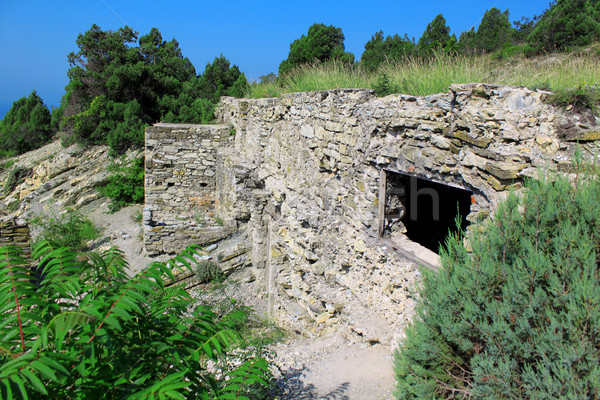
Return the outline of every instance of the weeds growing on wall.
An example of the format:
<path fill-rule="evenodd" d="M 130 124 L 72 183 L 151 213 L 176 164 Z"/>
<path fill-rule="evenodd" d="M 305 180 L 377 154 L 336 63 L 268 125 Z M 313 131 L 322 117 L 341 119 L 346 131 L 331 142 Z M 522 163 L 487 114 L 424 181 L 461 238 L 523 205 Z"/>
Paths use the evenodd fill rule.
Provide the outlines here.
<path fill-rule="evenodd" d="M 222 281 L 225 277 L 223 273 L 217 263 L 210 261 L 204 261 L 197 264 L 195 275 L 200 283 L 206 283 L 215 281 L 217 282 Z"/>
<path fill-rule="evenodd" d="M 267 362 L 256 355 L 217 372 L 210 367 L 240 341 L 240 327 L 248 317 L 248 313 L 240 308 L 219 316 L 206 306 L 194 306 L 188 293 L 182 287 L 164 288 L 163 279 L 172 279 L 175 269 L 191 268 L 200 253 L 192 247 L 167 263 L 154 263 L 131 279 L 127 274 L 127 264 L 122 252 L 116 249 L 78 256 L 68 248 L 55 248 L 47 242 L 39 242 L 33 249 L 32 262 L 38 269 L 37 278 L 31 275 L 30 262 L 17 247 L 0 248 L 0 322 L 3 333 L 0 337 L 0 397 L 4 399 L 17 398 L 76 399 L 249 399 L 251 391 L 266 385 L 269 374 Z"/>

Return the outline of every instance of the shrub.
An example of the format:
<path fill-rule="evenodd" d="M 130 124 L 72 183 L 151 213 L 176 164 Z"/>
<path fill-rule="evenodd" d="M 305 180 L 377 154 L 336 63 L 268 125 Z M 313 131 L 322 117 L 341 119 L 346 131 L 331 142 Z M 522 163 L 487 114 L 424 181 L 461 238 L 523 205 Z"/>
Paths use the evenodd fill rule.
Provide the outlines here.
<path fill-rule="evenodd" d="M 19 167 L 15 167 L 8 172 L 8 177 L 4 183 L 4 194 L 8 194 L 12 192 L 21 182 L 30 175 L 32 171 L 31 168 Z"/>
<path fill-rule="evenodd" d="M 214 281 L 222 281 L 225 277 L 222 271 L 217 263 L 209 261 L 204 261 L 197 264 L 196 272 L 196 276 L 200 283 L 206 283 Z"/>
<path fill-rule="evenodd" d="M 113 173 L 108 177 L 108 182 L 104 185 L 98 187 L 99 192 L 113 200 L 109 208 L 113 212 L 118 210 L 123 207 L 132 204 L 140 204 L 144 202 L 144 179 L 145 173 L 143 156 L 130 161 L 119 164 L 115 163 L 109 166 L 109 171 Z"/>
<path fill-rule="evenodd" d="M 167 263 L 154 263 L 131 279 L 126 275 L 127 264 L 121 251 L 113 249 L 100 254 L 92 253 L 79 258 L 69 249 L 55 249 L 46 242 L 41 242 L 33 248 L 33 262 L 42 264 L 39 282 L 32 282 L 28 261 L 17 247 L 0 248 L 0 294 L 3 306 L 0 318 L 3 333 L 0 338 L 0 397 L 5 398 L 90 399 L 146 399 L 150 398 L 195 399 L 249 399 L 243 395 L 245 388 L 256 384 L 265 385 L 269 370 L 264 359 L 254 357 L 217 375 L 208 371 L 209 361 L 215 361 L 239 340 L 239 335 L 234 327 L 247 318 L 247 313 L 239 309 L 218 318 L 208 307 L 190 307 L 190 295 L 182 287 L 164 288 L 163 279 L 173 279 L 173 270 L 195 263 L 198 252 L 193 247 Z"/>
<path fill-rule="evenodd" d="M 57 217 L 45 216 L 36 218 L 33 222 L 41 227 L 40 240 L 46 240 L 54 247 L 69 247 L 78 250 L 82 249 L 88 241 L 97 238 L 99 234 L 98 230 L 88 218 L 75 210 L 67 210 L 66 213 Z"/>
<path fill-rule="evenodd" d="M 566 107 L 571 105 L 576 111 L 589 110 L 597 112 L 600 101 L 600 86 L 597 84 L 593 85 L 581 84 L 575 88 L 559 90 L 548 97 L 548 101 L 555 105 Z"/>
<path fill-rule="evenodd" d="M 48 142 L 52 138 L 51 119 L 50 112 L 34 89 L 28 97 L 24 97 L 14 102 L 11 108 L 0 122 L 0 152 L 5 156 L 17 155 L 38 148 Z"/>
<path fill-rule="evenodd" d="M 384 37 L 381 30 L 372 37 L 370 41 L 365 44 L 365 50 L 361 56 L 360 65 L 366 69 L 373 72 L 377 70 L 381 64 L 387 61 L 400 61 L 408 59 L 414 52 L 415 45 L 414 41 L 409 39 L 406 34 L 402 37 L 397 35 Z"/>
<path fill-rule="evenodd" d="M 397 93 L 400 87 L 394 86 L 390 80 L 389 75 L 384 71 L 379 77 L 376 84 L 374 89 L 377 96 L 382 97 L 386 96 L 393 93 Z"/>
<path fill-rule="evenodd" d="M 4 193 L 7 194 L 11 193 L 25 178 L 31 175 L 32 171 L 31 169 L 23 167 L 15 167 L 10 171 L 6 181 L 4 185 Z"/>
<path fill-rule="evenodd" d="M 597 398 L 600 394 L 600 251 L 600 182 L 597 177 L 586 179 L 581 177 L 573 185 L 560 176 L 551 180 L 529 181 L 522 195 L 511 194 L 499 207 L 493 219 L 472 242 L 473 253 L 467 253 L 458 234 L 451 238 L 441 256 L 443 267 L 436 273 L 424 272 L 417 316 L 396 356 L 397 396 L 401 399 L 466 397 L 481 398 Z"/>
<path fill-rule="evenodd" d="M 16 160 L 13 158 L 14 159 L 10 159 L 3 162 L 0 168 L 0 170 L 6 170 L 11 167 L 15 164 Z"/>

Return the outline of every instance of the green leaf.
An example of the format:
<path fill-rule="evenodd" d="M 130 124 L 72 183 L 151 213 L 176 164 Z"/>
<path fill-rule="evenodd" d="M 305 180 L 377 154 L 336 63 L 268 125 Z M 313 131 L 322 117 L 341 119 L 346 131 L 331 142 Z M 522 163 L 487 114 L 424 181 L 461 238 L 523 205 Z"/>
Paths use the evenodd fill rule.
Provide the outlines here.
<path fill-rule="evenodd" d="M 41 393 L 46 395 L 48 394 L 43 383 L 42 382 L 35 374 L 27 369 L 23 369 L 22 371 L 21 369 L 21 374 L 29 381 L 35 390 Z"/>
<path fill-rule="evenodd" d="M 17 375 L 12 377 L 12 381 L 16 384 L 20 392 L 22 398 L 26 400 L 28 400 L 28 394 L 23 382 L 21 378 Z"/>

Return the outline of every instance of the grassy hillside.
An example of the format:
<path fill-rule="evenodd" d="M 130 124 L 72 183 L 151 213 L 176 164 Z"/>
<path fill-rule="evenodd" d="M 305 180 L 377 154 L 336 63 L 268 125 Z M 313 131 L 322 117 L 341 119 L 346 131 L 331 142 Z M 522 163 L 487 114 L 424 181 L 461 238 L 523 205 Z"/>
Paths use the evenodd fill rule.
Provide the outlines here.
<path fill-rule="evenodd" d="M 568 53 L 551 54 L 530 58 L 518 56 L 504 57 L 499 54 L 473 56 L 437 54 L 431 59 L 412 58 L 405 61 L 386 63 L 376 71 L 372 73 L 358 66 L 336 62 L 321 64 L 308 64 L 296 69 L 284 78 L 274 82 L 251 84 L 248 94 L 250 98 L 273 97 L 286 93 L 339 88 L 380 88 L 388 84 L 389 92 L 416 95 L 428 95 L 447 91 L 450 84 L 457 83 L 482 82 L 506 85 L 523 86 L 558 91 L 586 84 L 600 84 L 600 43 L 590 47 Z"/>

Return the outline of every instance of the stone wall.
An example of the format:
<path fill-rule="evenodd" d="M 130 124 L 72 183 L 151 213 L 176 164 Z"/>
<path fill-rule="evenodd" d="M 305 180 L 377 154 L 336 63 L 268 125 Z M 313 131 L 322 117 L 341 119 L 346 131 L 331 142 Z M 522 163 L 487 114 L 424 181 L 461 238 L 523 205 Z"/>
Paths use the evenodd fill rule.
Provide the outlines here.
<path fill-rule="evenodd" d="M 510 190 L 520 188 L 525 177 L 535 177 L 540 168 L 569 172 L 577 139 L 586 158 L 599 149 L 596 140 L 599 120 L 590 113 L 559 110 L 543 101 L 546 93 L 521 88 L 471 84 L 452 86 L 448 93 L 424 97 L 397 95 L 377 99 L 370 90 L 336 90 L 284 95 L 278 98 L 252 100 L 223 98 L 217 114 L 221 121 L 235 127 L 235 140 L 216 152 L 214 199 L 216 211 L 231 230 L 243 230 L 251 245 L 251 267 L 246 264 L 244 279 L 256 281 L 258 293 L 269 299 L 271 316 L 276 319 L 311 320 L 324 329 L 336 329 L 341 323 L 371 342 L 388 342 L 413 312 L 413 293 L 419 277 L 419 264 L 437 265 L 437 255 L 406 239 L 404 225 L 387 217 L 386 208 L 391 200 L 389 186 L 395 174 L 423 179 L 469 190 L 472 195 L 467 215 L 469 235 L 486 221 L 497 203 Z M 146 197 L 146 207 L 158 216 L 162 206 L 154 203 L 169 186 L 160 183 L 153 197 Z M 172 146 L 173 142 L 163 142 L 161 136 L 153 136 L 152 150 Z M 178 168 L 162 165 L 164 180 Z M 183 188 L 171 201 L 190 195 Z M 148 164 L 147 172 L 152 176 L 156 164 Z M 161 221 L 153 216 L 155 227 Z"/>
<path fill-rule="evenodd" d="M 225 226 L 215 211 L 217 207 L 215 169 L 217 149 L 225 147 L 233 141 L 229 126 L 219 125 L 197 125 L 157 124 L 146 129 L 146 175 L 145 179 L 144 240 L 147 251 L 151 254 L 178 252 L 189 244 L 214 241 L 221 239 L 232 232 L 231 228 Z"/>
<path fill-rule="evenodd" d="M 6 220 L 0 221 L 0 246 L 16 246 L 21 248 L 27 256 L 31 255 L 30 236 L 29 226 L 23 221 L 16 219 L 14 220 Z"/>

